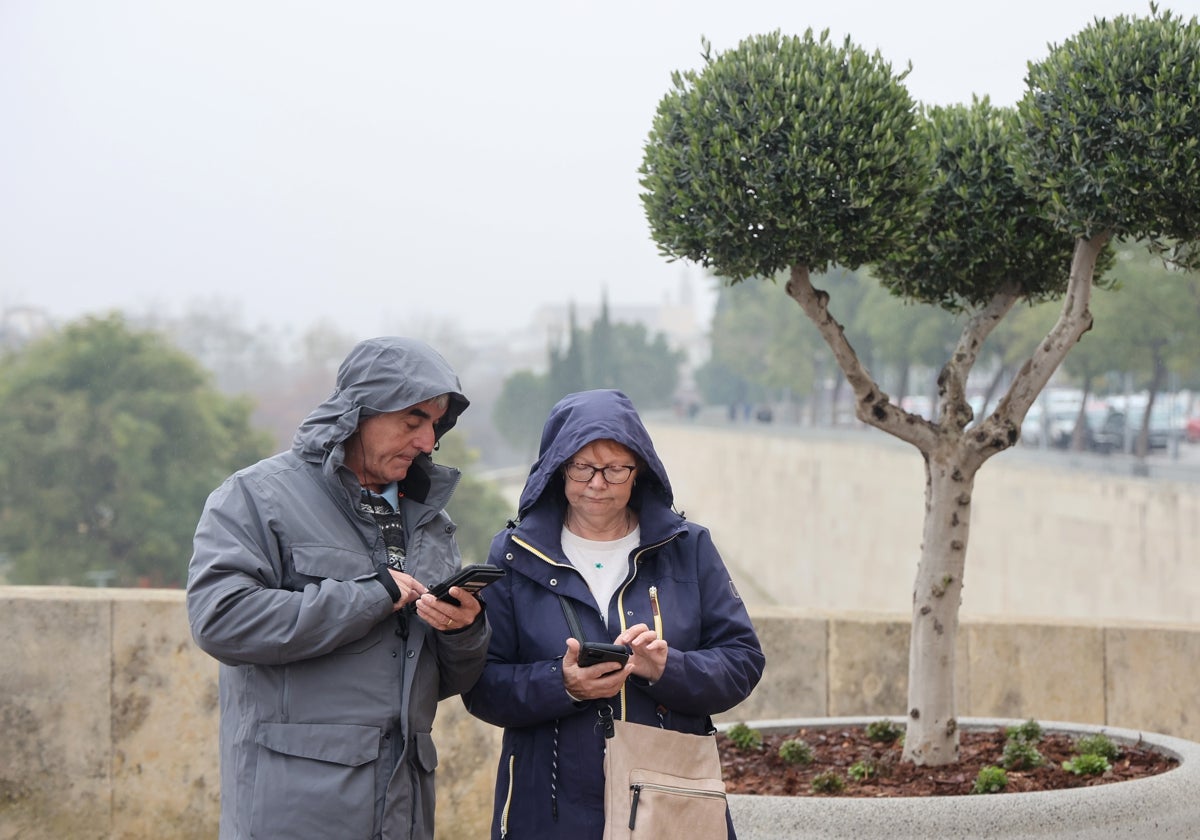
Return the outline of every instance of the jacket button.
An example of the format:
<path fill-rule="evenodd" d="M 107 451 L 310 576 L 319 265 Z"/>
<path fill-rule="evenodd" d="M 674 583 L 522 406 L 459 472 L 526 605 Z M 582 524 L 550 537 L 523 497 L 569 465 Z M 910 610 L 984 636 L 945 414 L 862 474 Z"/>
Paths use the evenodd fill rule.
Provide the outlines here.
<path fill-rule="evenodd" d="M 398 654 L 397 653 L 396 651 L 392 651 L 390 655 L 394 658 L 396 658 Z"/>
<path fill-rule="evenodd" d="M 507 560 L 511 561 L 513 558 L 513 554 L 510 552 L 505 555 Z"/>
<path fill-rule="evenodd" d="M 410 659 L 414 657 L 415 655 L 415 651 L 411 650 L 409 650 L 406 656 Z"/>
<path fill-rule="evenodd" d="M 552 577 L 548 583 L 552 586 L 557 586 L 557 579 L 553 578 Z"/>

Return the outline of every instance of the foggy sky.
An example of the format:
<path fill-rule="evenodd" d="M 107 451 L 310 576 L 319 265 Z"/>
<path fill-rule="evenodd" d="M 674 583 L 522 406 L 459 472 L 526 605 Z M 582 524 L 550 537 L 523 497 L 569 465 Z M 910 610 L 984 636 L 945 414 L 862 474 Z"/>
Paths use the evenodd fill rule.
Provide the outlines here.
<path fill-rule="evenodd" d="M 699 297 L 711 299 L 703 274 L 657 255 L 638 200 L 637 168 L 657 102 L 669 88 L 671 71 L 699 67 L 702 35 L 721 51 L 752 34 L 826 29 L 882 54 L 897 72 L 913 62 L 907 84 L 915 99 L 934 105 L 969 101 L 973 93 L 1010 105 L 1023 93 L 1026 64 L 1100 16 L 1149 13 L 1149 3 L 1132 0 L 1014 0 L 1003 5 L 930 0 L 906 3 L 689 0 L 428 3 L 283 0 L 104 0 L 0 0 L 0 307 L 42 306 L 59 318 L 109 310 L 180 312 L 185 306 L 234 306 L 248 322 L 300 328 L 323 319 L 356 335 L 411 331 L 416 324 L 452 323 L 467 331 L 521 330 L 539 305 L 598 302 L 603 288 L 614 303 L 655 303 L 675 295 L 689 272 Z M 1188 17 L 1200 12 L 1200 0 L 1161 4 Z"/>

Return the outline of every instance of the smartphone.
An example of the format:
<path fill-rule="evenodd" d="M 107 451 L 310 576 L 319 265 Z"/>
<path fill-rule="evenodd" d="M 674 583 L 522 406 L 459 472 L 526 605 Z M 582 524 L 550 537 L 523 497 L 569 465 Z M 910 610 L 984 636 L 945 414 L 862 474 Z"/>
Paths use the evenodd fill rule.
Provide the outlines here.
<path fill-rule="evenodd" d="M 578 659 L 580 667 L 586 667 L 605 662 L 612 662 L 624 666 L 632 652 L 631 646 L 625 645 L 620 645 L 590 642 L 582 642 Z"/>
<path fill-rule="evenodd" d="M 505 571 L 495 566 L 484 564 L 474 564 L 466 566 L 446 579 L 430 587 L 428 591 L 438 599 L 450 603 L 455 606 L 461 606 L 461 602 L 449 594 L 449 588 L 456 586 L 471 592 L 473 595 L 493 581 L 505 575 Z"/>

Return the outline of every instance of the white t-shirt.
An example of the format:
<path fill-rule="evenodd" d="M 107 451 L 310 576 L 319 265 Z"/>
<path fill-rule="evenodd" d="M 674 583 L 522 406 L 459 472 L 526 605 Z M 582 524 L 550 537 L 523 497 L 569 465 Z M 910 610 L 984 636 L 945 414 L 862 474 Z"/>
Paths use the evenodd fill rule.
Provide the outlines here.
<path fill-rule="evenodd" d="M 561 545 L 566 556 L 584 578 L 607 625 L 608 617 L 608 605 L 617 589 L 624 581 L 629 571 L 629 557 L 640 541 L 640 525 L 625 537 L 610 541 L 595 541 L 582 538 L 563 526 L 561 536 Z"/>

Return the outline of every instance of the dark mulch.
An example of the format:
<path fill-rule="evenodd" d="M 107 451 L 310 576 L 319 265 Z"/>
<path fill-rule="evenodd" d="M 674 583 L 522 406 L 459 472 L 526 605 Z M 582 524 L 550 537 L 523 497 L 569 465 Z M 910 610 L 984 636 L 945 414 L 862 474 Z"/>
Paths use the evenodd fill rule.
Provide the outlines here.
<path fill-rule="evenodd" d="M 1001 767 L 1007 732 L 1001 727 L 994 730 L 964 730 L 960 732 L 960 762 L 946 767 L 920 767 L 901 760 L 902 742 L 884 743 L 868 739 L 865 726 L 801 729 L 790 733 L 764 735 L 762 750 L 743 753 L 722 733 L 717 736 L 728 793 L 795 796 L 832 795 L 847 797 L 885 797 L 959 795 L 970 794 L 980 769 L 987 765 Z M 1177 766 L 1177 761 L 1146 748 L 1121 746 L 1121 755 L 1111 763 L 1112 770 L 1099 776 L 1079 776 L 1062 768 L 1062 763 L 1075 757 L 1074 736 L 1047 732 L 1036 746 L 1046 761 L 1040 768 L 1006 770 L 1008 781 L 1005 793 L 1063 789 L 1106 784 L 1160 774 Z M 778 755 L 780 743 L 789 738 L 803 739 L 813 750 L 815 761 L 809 766 L 786 764 Z M 845 780 L 845 788 L 838 794 L 815 794 L 812 788 L 813 777 L 830 769 L 839 772 Z M 868 762 L 876 772 L 868 778 L 857 782 L 847 772 L 856 762 Z"/>

